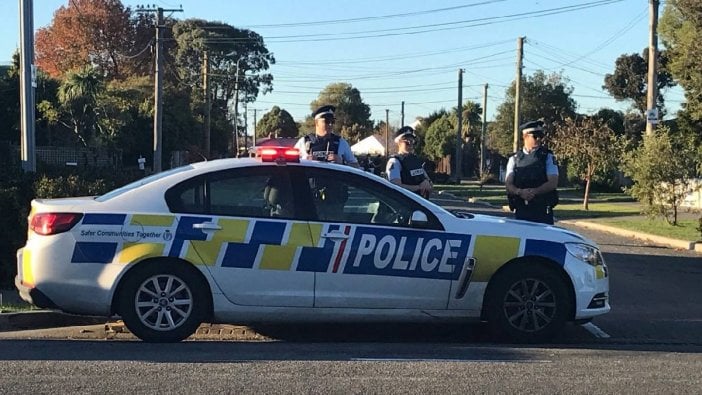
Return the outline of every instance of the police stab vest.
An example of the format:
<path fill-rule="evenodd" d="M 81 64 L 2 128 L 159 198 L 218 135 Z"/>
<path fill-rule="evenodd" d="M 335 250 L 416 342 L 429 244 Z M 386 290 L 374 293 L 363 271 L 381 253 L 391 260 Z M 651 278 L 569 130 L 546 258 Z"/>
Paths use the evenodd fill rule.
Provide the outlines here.
<path fill-rule="evenodd" d="M 426 177 L 422 162 L 417 155 L 409 153 L 395 155 L 394 157 L 399 160 L 401 167 L 400 176 L 401 174 L 401 183 L 408 185 L 418 185 L 427 178 Z"/>
<path fill-rule="evenodd" d="M 305 148 L 307 153 L 312 159 L 320 161 L 326 161 L 328 154 L 332 153 L 334 154 L 338 154 L 339 147 L 341 138 L 333 133 L 329 133 L 322 137 L 320 137 L 313 133 L 305 136 Z"/>
<path fill-rule="evenodd" d="M 546 168 L 548 156 L 551 152 L 544 147 L 540 147 L 526 155 L 523 151 L 519 151 L 515 156 L 514 183 L 516 187 L 522 189 L 538 187 L 547 182 L 548 178 Z M 555 190 L 539 196 L 534 199 L 534 203 L 554 207 L 558 204 L 559 199 L 558 192 Z"/>

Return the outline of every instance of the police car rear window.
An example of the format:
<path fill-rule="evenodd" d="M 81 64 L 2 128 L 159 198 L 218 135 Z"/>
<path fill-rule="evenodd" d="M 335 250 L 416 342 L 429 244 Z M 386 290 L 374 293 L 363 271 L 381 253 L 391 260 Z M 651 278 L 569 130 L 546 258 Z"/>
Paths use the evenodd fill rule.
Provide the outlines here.
<path fill-rule="evenodd" d="M 193 167 L 189 165 L 179 167 L 151 175 L 116 189 L 109 192 L 96 198 L 97 201 L 103 202 L 116 197 L 136 188 L 146 185 L 171 175 L 183 172 L 192 169 Z"/>

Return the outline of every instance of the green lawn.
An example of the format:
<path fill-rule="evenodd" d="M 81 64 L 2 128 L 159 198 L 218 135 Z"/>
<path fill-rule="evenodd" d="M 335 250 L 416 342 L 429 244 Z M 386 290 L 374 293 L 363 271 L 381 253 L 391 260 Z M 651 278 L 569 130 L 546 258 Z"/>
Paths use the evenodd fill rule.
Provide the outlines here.
<path fill-rule="evenodd" d="M 500 206 L 507 204 L 506 194 L 504 185 L 486 185 L 481 188 L 477 183 L 456 185 L 448 184 L 438 184 L 433 187 L 437 191 L 446 191 L 458 197 L 469 199 L 476 199 Z M 623 193 L 602 193 L 594 192 L 590 194 L 590 201 L 599 202 L 634 202 L 634 199 Z M 563 203 L 569 201 L 582 203 L 584 191 L 574 188 L 559 188 L 559 194 Z"/>
<path fill-rule="evenodd" d="M 561 219 L 596 219 L 596 222 L 635 231 L 673 238 L 692 241 L 702 239 L 702 235 L 696 229 L 699 224 L 697 213 L 678 220 L 678 226 L 671 226 L 663 219 L 650 220 L 640 214 L 640 206 L 634 199 L 623 193 L 591 193 L 590 197 L 589 210 L 585 211 L 582 207 L 583 191 L 575 188 L 559 188 L 561 203 L 554 209 L 556 218 Z M 476 184 L 448 185 L 434 185 L 435 191 L 445 191 L 467 200 L 475 199 L 499 206 L 503 206 L 507 204 L 504 185 L 485 185 L 482 189 Z"/>
<path fill-rule="evenodd" d="M 27 304 L 3 304 L 1 305 L 0 306 L 0 313 L 5 313 L 23 311 L 38 309 L 35 306 Z"/>
<path fill-rule="evenodd" d="M 661 219 L 650 220 L 646 218 L 628 218 L 608 218 L 596 221 L 599 223 L 624 229 L 646 233 L 675 239 L 691 241 L 702 241 L 702 236 L 696 229 L 699 223 L 697 220 L 679 220 L 676 226 L 669 225 L 665 220 Z"/>

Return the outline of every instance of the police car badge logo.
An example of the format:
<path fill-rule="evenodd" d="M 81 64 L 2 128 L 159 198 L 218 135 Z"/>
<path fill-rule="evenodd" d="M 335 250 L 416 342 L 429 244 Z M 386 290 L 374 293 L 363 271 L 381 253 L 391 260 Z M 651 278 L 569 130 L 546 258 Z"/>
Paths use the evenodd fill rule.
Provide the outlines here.
<path fill-rule="evenodd" d="M 168 230 L 165 230 L 164 234 L 163 232 L 163 239 L 166 241 L 170 241 L 173 237 L 172 233 Z"/>

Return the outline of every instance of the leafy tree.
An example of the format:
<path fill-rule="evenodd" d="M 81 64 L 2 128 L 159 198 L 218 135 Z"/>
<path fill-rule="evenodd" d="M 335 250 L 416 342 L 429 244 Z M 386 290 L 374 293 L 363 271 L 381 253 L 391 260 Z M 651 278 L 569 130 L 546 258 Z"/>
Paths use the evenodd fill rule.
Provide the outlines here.
<path fill-rule="evenodd" d="M 127 163 L 133 164 L 139 155 L 146 155 L 152 151 L 152 124 L 153 90 L 152 83 L 148 77 L 139 77 L 120 81 L 115 81 L 108 83 L 104 92 L 98 96 L 96 105 L 99 110 L 100 116 L 98 120 L 99 129 L 98 142 L 104 147 L 112 149 L 121 149 Z"/>
<path fill-rule="evenodd" d="M 229 109 L 238 90 L 238 106 L 245 102 L 253 102 L 259 93 L 268 93 L 272 88 L 272 75 L 264 72 L 275 62 L 274 56 L 268 51 L 261 36 L 251 30 L 239 29 L 225 23 L 194 19 L 175 22 L 172 31 L 175 44 L 169 52 L 173 57 L 173 66 L 169 79 L 177 89 L 190 94 L 192 111 L 196 121 L 202 125 L 205 108 L 204 102 L 202 70 L 205 51 L 208 55 L 210 90 L 212 96 L 211 119 L 211 135 L 213 150 L 226 148 L 226 137 L 231 135 L 233 128 Z M 222 145 L 215 145 L 215 139 L 225 138 Z M 233 122 L 241 123 L 239 119 Z M 201 127 L 193 130 L 203 130 Z M 240 126 L 239 131 L 244 132 Z"/>
<path fill-rule="evenodd" d="M 538 119 L 542 119 L 547 125 L 551 125 L 565 118 L 574 116 L 576 105 L 571 96 L 573 88 L 568 85 L 568 81 L 560 74 L 556 73 L 547 75 L 542 71 L 537 71 L 531 76 L 527 76 L 522 84 L 521 105 L 521 112 L 520 117 L 522 121 Z M 498 107 L 495 120 L 488 125 L 488 136 L 487 146 L 504 156 L 508 155 L 513 152 L 514 120 L 515 86 L 513 82 L 506 92 L 506 100 Z"/>
<path fill-rule="evenodd" d="M 634 183 L 629 191 L 637 200 L 643 204 L 645 213 L 652 217 L 663 216 L 667 222 L 676 226 L 678 209 L 684 198 L 690 192 L 690 182 L 693 177 L 699 174 L 702 153 L 690 138 L 678 133 L 673 133 L 666 126 L 659 126 L 651 136 L 647 136 L 639 147 L 624 154 L 623 168 L 626 174 L 631 177 Z"/>
<path fill-rule="evenodd" d="M 154 36 L 150 18 L 143 15 L 132 16 L 131 10 L 123 5 L 120 0 L 71 0 L 67 6 L 60 7 L 55 13 L 50 25 L 37 31 L 36 36 L 36 65 L 53 77 L 61 77 L 71 71 L 91 65 L 109 79 L 116 78 L 123 78 L 136 68 L 132 66 L 152 59 L 149 51 L 134 52 L 146 48 Z"/>
<path fill-rule="evenodd" d="M 451 122 L 449 115 L 445 115 L 431 123 L 426 132 L 425 139 L 424 154 L 435 160 L 442 158 L 450 154 L 455 154 L 456 140 L 456 136 L 454 123 Z"/>
<path fill-rule="evenodd" d="M 18 144 L 20 138 L 19 129 L 20 112 L 19 101 L 20 94 L 19 91 L 19 55 L 16 51 L 13 56 L 13 61 L 11 65 L 7 67 L 0 67 L 1 72 L 0 77 L 0 140 L 10 141 Z"/>
<path fill-rule="evenodd" d="M 270 111 L 263 115 L 263 116 L 258 122 L 256 128 L 257 137 L 265 137 L 269 136 L 282 137 L 294 137 L 298 136 L 298 131 L 297 126 L 289 112 L 275 105 Z"/>
<path fill-rule="evenodd" d="M 598 171 L 602 172 L 613 167 L 616 156 L 616 136 L 614 132 L 605 121 L 594 117 L 586 117 L 573 119 L 569 117 L 557 126 L 552 141 L 555 150 L 561 158 L 566 159 L 585 183 L 585 189 L 583 201 L 583 209 L 588 210 L 590 186 L 593 179 Z"/>
<path fill-rule="evenodd" d="M 333 83 L 326 86 L 320 93 L 317 98 L 310 104 L 311 112 L 323 105 L 334 105 L 336 108 L 335 116 L 336 120 L 335 128 L 341 132 L 343 136 L 351 143 L 359 141 L 372 133 L 373 122 L 370 119 L 370 107 L 364 103 L 359 90 L 346 83 Z M 308 116 L 305 122 L 305 130 L 314 131 L 314 123 L 312 117 Z"/>
<path fill-rule="evenodd" d="M 276 62 L 273 54 L 268 51 L 261 36 L 249 29 L 240 29 L 224 23 L 195 19 L 188 19 L 174 23 L 172 30 L 176 44 L 173 55 L 178 75 L 176 80 L 180 86 L 197 87 L 196 91 L 201 96 L 202 88 L 202 71 L 204 54 L 207 50 L 210 69 L 209 73 L 211 89 L 215 100 L 219 99 L 225 104 L 234 97 L 237 88 L 236 76 L 239 72 L 238 86 L 240 102 L 252 102 L 261 93 L 268 93 L 272 88 L 273 75 L 263 72 Z"/>
<path fill-rule="evenodd" d="M 631 100 L 635 109 L 639 111 L 640 114 L 644 115 L 647 109 L 647 95 L 648 89 L 647 85 L 648 67 L 648 48 L 643 50 L 643 56 L 635 53 L 631 54 L 623 54 L 616 60 L 614 74 L 606 74 L 602 88 L 608 91 L 617 101 Z M 657 62 L 658 66 L 657 81 L 657 105 L 664 114 L 664 98 L 662 90 L 665 88 L 674 86 L 675 84 L 668 69 L 668 59 L 667 52 L 664 50 L 659 52 Z"/>
<path fill-rule="evenodd" d="M 695 0 L 670 0 L 665 2 L 665 7 L 659 25 L 659 32 L 663 43 L 667 50 L 669 58 L 669 70 L 678 83 L 684 88 L 687 101 L 683 107 L 688 112 L 693 119 L 702 120 L 702 63 L 698 60 L 702 58 L 702 48 L 700 44 L 702 37 L 702 2 Z"/>

